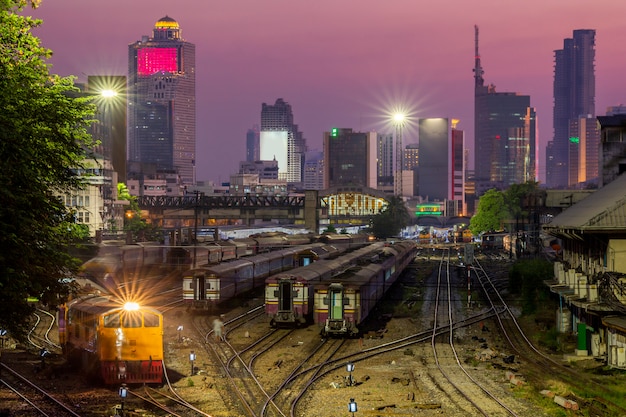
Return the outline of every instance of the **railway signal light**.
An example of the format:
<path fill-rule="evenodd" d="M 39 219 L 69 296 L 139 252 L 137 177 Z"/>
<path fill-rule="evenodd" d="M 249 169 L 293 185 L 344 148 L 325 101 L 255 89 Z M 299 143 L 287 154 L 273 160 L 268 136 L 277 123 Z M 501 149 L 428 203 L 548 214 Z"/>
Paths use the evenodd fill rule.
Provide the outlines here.
<path fill-rule="evenodd" d="M 128 390 L 126 384 L 122 384 L 119 389 L 118 394 L 121 399 L 121 403 L 120 416 L 124 417 L 124 404 L 128 394 Z"/>
<path fill-rule="evenodd" d="M 354 380 L 352 374 L 352 373 L 354 370 L 355 366 L 353 363 L 349 362 L 346 365 L 346 369 L 349 374 L 347 378 L 347 385 L 352 386 L 356 384 L 354 384 Z"/>
<path fill-rule="evenodd" d="M 195 375 L 194 374 L 194 362 L 196 359 L 196 355 L 194 351 L 191 351 L 189 357 L 191 365 L 191 376 Z"/>
<path fill-rule="evenodd" d="M 354 413 L 358 411 L 357 404 L 354 399 L 355 398 L 351 398 L 349 403 L 348 404 L 348 411 L 352 413 L 352 416 L 354 416 Z"/>

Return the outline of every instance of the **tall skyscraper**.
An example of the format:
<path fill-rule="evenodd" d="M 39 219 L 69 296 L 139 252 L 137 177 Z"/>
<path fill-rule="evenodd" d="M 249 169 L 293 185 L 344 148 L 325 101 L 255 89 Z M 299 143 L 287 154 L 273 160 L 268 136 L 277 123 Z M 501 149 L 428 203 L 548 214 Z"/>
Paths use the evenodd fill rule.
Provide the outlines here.
<path fill-rule="evenodd" d="M 143 36 L 141 40 L 129 45 L 128 98 L 128 161 L 155 166 L 157 170 L 177 172 L 184 184 L 193 184 L 195 180 L 196 140 L 195 56 L 195 45 L 183 40 L 178 22 L 166 15 L 155 23 L 152 37 Z"/>
<path fill-rule="evenodd" d="M 481 195 L 490 188 L 505 189 L 512 184 L 520 182 L 525 178 L 532 179 L 536 178 L 536 144 L 537 138 L 535 109 L 530 107 L 530 96 L 509 92 L 497 92 L 494 85 L 484 85 L 483 71 L 478 50 L 478 27 L 475 27 L 475 66 L 474 70 L 475 88 L 475 162 L 474 166 L 475 174 L 475 183 L 477 196 Z M 520 164 L 517 158 L 524 156 L 525 164 Z"/>
<path fill-rule="evenodd" d="M 599 164 L 600 132 L 598 128 L 598 121 L 596 117 L 586 116 L 580 116 L 582 117 L 570 120 L 569 133 L 569 165 L 568 182 L 570 188 L 586 188 L 590 185 L 598 185 Z"/>
<path fill-rule="evenodd" d="M 446 118 L 424 118 L 419 120 L 419 195 L 431 201 L 458 200 L 461 207 L 463 203 L 464 169 L 464 132 L 456 127 L 457 123 L 456 119 L 450 120 Z"/>
<path fill-rule="evenodd" d="M 450 200 L 457 202 L 455 206 L 455 215 L 465 214 L 467 212 L 465 208 L 465 140 L 464 131 L 457 127 L 459 119 L 451 119 L 450 146 L 450 152 L 451 150 L 450 161 L 451 193 Z"/>
<path fill-rule="evenodd" d="M 302 133 L 298 129 L 298 125 L 294 124 L 294 120 L 291 105 L 279 97 L 274 105 L 262 104 L 260 138 L 260 160 L 278 160 L 279 178 L 285 180 L 290 184 L 299 184 L 303 182 L 304 156 L 307 150 L 306 143 Z"/>
<path fill-rule="evenodd" d="M 304 190 L 322 190 L 324 186 L 324 156 L 322 151 L 308 151 L 305 156 L 305 168 L 303 176 Z"/>
<path fill-rule="evenodd" d="M 324 148 L 324 188 L 340 186 L 357 186 L 375 188 L 377 184 L 376 145 L 376 132 L 354 132 L 348 128 L 334 128 L 329 132 L 324 132 L 323 144 Z"/>
<path fill-rule="evenodd" d="M 582 29 L 573 31 L 573 38 L 564 39 L 564 48 L 554 51 L 555 62 L 554 67 L 554 111 L 553 115 L 554 135 L 546 150 L 546 182 L 549 188 L 566 188 L 576 183 L 576 178 L 569 178 L 570 174 L 579 170 L 570 171 L 571 159 L 580 154 L 572 139 L 576 137 L 569 132 L 573 120 L 587 117 L 591 118 L 595 117 L 595 30 Z M 570 149 L 575 152 L 570 155 Z"/>
<path fill-rule="evenodd" d="M 260 134 L 258 125 L 256 125 L 247 131 L 246 138 L 246 161 L 249 162 L 260 161 Z"/>
<path fill-rule="evenodd" d="M 392 133 L 377 133 L 377 181 L 379 186 L 393 185 L 394 169 L 393 159 L 394 155 L 394 137 Z"/>
<path fill-rule="evenodd" d="M 96 117 L 99 122 L 92 125 L 92 134 L 99 142 L 95 152 L 111 162 L 112 167 L 122 181 L 126 181 L 127 139 L 126 125 L 127 121 L 127 80 L 126 76 L 113 76 L 89 75 L 85 87 L 85 93 L 96 97 L 95 102 L 97 109 Z"/>

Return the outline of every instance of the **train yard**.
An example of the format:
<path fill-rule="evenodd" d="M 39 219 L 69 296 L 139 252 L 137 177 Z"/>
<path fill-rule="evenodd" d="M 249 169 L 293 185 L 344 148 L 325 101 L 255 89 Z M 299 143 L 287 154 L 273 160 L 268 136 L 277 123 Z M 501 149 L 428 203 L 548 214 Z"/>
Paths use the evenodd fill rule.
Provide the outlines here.
<path fill-rule="evenodd" d="M 121 398 L 121 386 L 95 387 L 92 382 L 62 365 L 61 356 L 53 351 L 58 343 L 54 325 L 42 315 L 32 333 L 33 345 L 28 353 L 19 349 L 3 351 L 1 374 L 3 381 L 9 366 L 40 386 L 79 416 L 111 416 L 115 413 L 134 416 L 194 415 L 227 416 L 329 416 L 348 415 L 348 403 L 359 404 L 354 416 L 426 416 L 509 415 L 513 416 L 568 415 L 621 415 L 622 410 L 610 401 L 611 393 L 604 391 L 601 376 L 593 376 L 599 395 L 591 399 L 571 395 L 577 383 L 592 381 L 579 367 L 564 366 L 562 358 L 531 346 L 519 330 L 529 323 L 515 325 L 515 307 L 506 305 L 495 291 L 506 277 L 503 272 L 493 275 L 494 265 L 502 265 L 502 261 L 477 260 L 473 273 L 474 297 L 470 305 L 465 275 L 458 273 L 458 260 L 446 250 L 429 250 L 427 258 L 421 251 L 396 284 L 362 324 L 360 338 L 322 337 L 323 320 L 289 328 L 273 328 L 265 304 L 266 290 L 261 286 L 237 303 L 232 300 L 210 311 L 191 314 L 183 303 L 179 276 L 152 288 L 162 295 L 149 301 L 163 314 L 163 365 L 166 371 L 163 384 L 125 386 L 128 396 Z M 7 389 L 1 388 L 0 404 L 10 404 L 6 415 L 41 415 Z M 568 401 L 568 409 L 539 393 L 543 390 L 550 390 Z M 42 359 L 36 355 L 47 338 L 51 355 Z M 214 331 L 221 321 L 225 325 L 222 337 Z M 535 328 L 526 329 L 527 339 L 532 339 Z"/>

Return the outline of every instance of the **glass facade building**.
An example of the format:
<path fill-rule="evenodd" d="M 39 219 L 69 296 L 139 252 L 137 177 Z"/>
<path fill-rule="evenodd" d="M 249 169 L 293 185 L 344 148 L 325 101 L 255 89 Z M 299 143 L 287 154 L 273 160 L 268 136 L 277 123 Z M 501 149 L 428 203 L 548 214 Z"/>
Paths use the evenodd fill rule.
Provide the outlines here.
<path fill-rule="evenodd" d="M 474 76 L 475 80 L 474 138 L 475 142 L 474 151 L 474 178 L 477 196 L 481 195 L 490 188 L 505 189 L 524 178 L 536 179 L 536 146 L 537 138 L 535 109 L 530 106 L 530 96 L 511 92 L 496 92 L 495 85 L 485 85 L 478 47 L 478 31 L 476 27 L 476 43 Z M 517 159 L 522 151 L 525 163 L 520 164 Z"/>
<path fill-rule="evenodd" d="M 348 128 L 337 128 L 324 133 L 323 143 L 324 149 L 324 188 L 347 186 L 362 186 L 376 189 L 377 183 L 377 166 L 376 162 L 377 150 L 377 134 L 373 132 L 354 132 Z"/>
<path fill-rule="evenodd" d="M 554 51 L 554 84 L 553 88 L 554 100 L 553 125 L 554 127 L 553 138 L 546 151 L 546 182 L 549 188 L 568 188 L 578 179 L 573 175 L 579 172 L 578 168 L 570 169 L 570 165 L 579 163 L 574 161 L 580 153 L 578 149 L 572 149 L 570 138 L 575 136 L 571 134 L 570 129 L 573 120 L 589 117 L 595 117 L 595 30 L 583 29 L 573 31 L 573 37 L 564 40 L 563 49 Z"/>
<path fill-rule="evenodd" d="M 182 39 L 180 25 L 173 19 L 167 16 L 156 22 L 152 37 L 143 36 L 142 40 L 129 44 L 128 95 L 128 161 L 143 164 L 150 164 L 158 170 L 177 172 L 184 184 L 192 185 L 195 181 L 196 143 L 195 56 L 195 45 Z"/>
<path fill-rule="evenodd" d="M 278 160 L 279 178 L 285 180 L 290 184 L 301 184 L 303 180 L 305 154 L 307 150 L 306 143 L 302 133 L 298 129 L 298 125 L 294 124 L 294 120 L 291 105 L 279 97 L 273 106 L 263 102 L 261 113 L 260 144 L 260 157 L 264 160 Z"/>

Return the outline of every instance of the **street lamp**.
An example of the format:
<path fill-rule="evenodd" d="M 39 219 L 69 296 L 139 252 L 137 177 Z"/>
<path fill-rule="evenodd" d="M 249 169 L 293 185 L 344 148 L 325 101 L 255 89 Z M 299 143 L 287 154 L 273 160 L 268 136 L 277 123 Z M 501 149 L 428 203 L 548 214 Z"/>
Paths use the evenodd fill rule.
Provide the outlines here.
<path fill-rule="evenodd" d="M 191 351 L 189 357 L 191 365 L 191 376 L 195 375 L 194 374 L 194 362 L 196 359 L 196 355 L 194 351 Z"/>
<path fill-rule="evenodd" d="M 349 403 L 348 404 L 348 411 L 351 412 L 353 417 L 354 417 L 354 413 L 358 411 L 357 404 L 354 399 L 355 398 L 351 398 Z"/>
<path fill-rule="evenodd" d="M 121 398 L 121 416 L 125 415 L 124 414 L 124 410 L 125 398 L 126 400 L 128 394 L 128 390 L 126 384 L 122 384 L 119 389 L 118 393 L 120 398 Z"/>
<path fill-rule="evenodd" d="M 405 121 L 405 115 L 402 113 L 397 113 L 393 115 L 393 120 L 396 129 L 395 133 L 396 137 L 396 182 L 396 195 L 401 197 L 403 192 L 402 181 L 402 174 L 403 166 L 402 162 L 403 158 L 402 141 L 402 132 Z"/>
<path fill-rule="evenodd" d="M 346 365 L 346 369 L 349 374 L 347 378 L 347 381 L 349 386 L 353 386 L 354 384 L 354 380 L 352 376 L 352 372 L 354 371 L 355 366 L 353 363 L 349 362 Z"/>
<path fill-rule="evenodd" d="M 177 329 L 178 333 L 178 342 L 180 343 L 182 341 L 182 337 L 183 325 L 179 325 Z"/>

